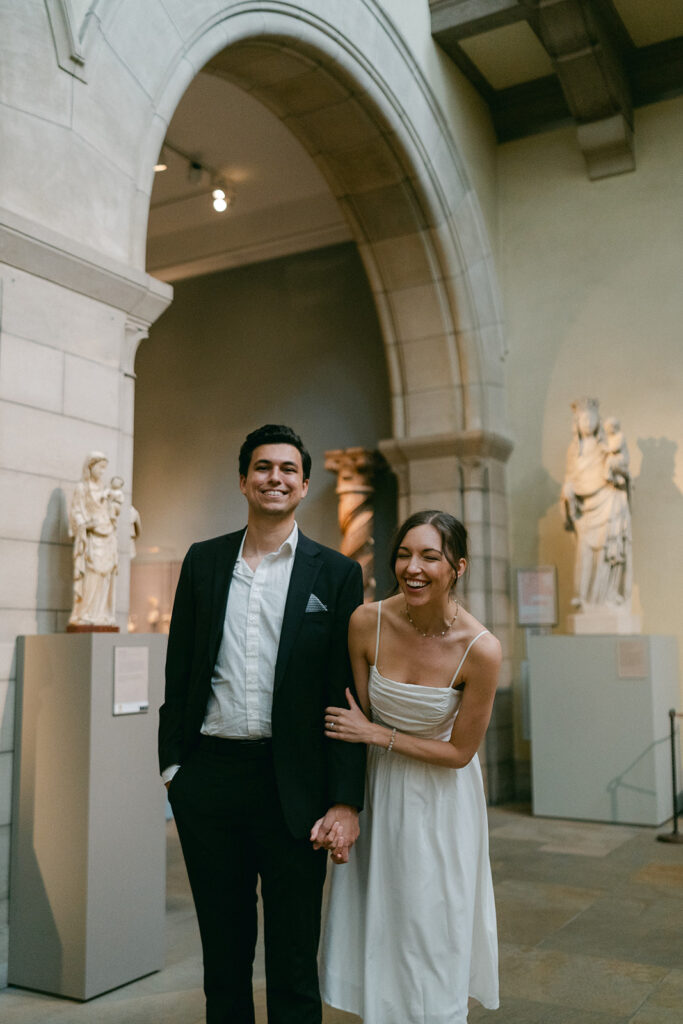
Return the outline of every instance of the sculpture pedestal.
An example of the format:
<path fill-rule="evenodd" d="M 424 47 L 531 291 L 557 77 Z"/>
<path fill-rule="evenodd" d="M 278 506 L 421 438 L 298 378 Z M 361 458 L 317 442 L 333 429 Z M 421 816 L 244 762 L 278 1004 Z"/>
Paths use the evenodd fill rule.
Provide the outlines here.
<path fill-rule="evenodd" d="M 528 645 L 531 722 L 533 814 L 627 824 L 660 825 L 671 816 L 672 792 L 668 710 L 679 703 L 677 638 L 666 636 L 529 636 Z"/>
<path fill-rule="evenodd" d="M 569 632 L 575 635 L 627 635 L 640 634 L 642 629 L 642 622 L 641 617 L 632 613 L 630 609 L 616 607 L 594 606 L 568 616 L 567 621 L 567 627 Z"/>
<path fill-rule="evenodd" d="M 165 908 L 165 794 L 156 763 L 157 709 L 163 698 L 163 670 L 166 636 L 98 633 L 21 637 L 18 643 L 17 722 L 10 876 L 9 984 L 84 1001 L 163 967 Z M 140 654 L 148 664 L 149 713 L 114 714 L 115 662 L 118 688 L 139 688 Z"/>

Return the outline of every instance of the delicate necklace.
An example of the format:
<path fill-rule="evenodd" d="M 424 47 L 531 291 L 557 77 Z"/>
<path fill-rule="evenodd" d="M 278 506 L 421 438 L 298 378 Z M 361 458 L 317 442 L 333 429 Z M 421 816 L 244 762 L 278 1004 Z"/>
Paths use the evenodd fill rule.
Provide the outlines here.
<path fill-rule="evenodd" d="M 455 613 L 451 620 L 447 623 L 446 627 L 439 633 L 425 633 L 418 627 L 411 617 L 407 607 L 405 609 L 405 613 L 409 622 L 418 633 L 424 638 L 432 639 L 433 638 L 439 639 L 445 637 L 457 619 L 459 608 L 459 604 L 456 600 L 456 608 Z"/>

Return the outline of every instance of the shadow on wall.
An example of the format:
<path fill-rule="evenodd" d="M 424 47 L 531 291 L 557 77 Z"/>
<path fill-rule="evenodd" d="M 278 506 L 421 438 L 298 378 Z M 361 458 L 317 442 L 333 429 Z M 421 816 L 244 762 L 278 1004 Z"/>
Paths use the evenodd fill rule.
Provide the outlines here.
<path fill-rule="evenodd" d="M 60 611 L 69 615 L 71 607 L 71 542 L 68 536 L 68 515 L 65 492 L 60 488 L 56 488 L 51 492 L 41 530 L 38 557 L 36 593 L 36 607 L 38 611 L 37 632 L 42 633 L 62 630 L 63 626 L 60 622 L 50 624 L 51 615 L 45 616 L 45 612 Z M 45 618 L 49 621 L 44 623 L 40 620 Z"/>
<path fill-rule="evenodd" d="M 674 598 L 674 590 L 678 591 L 683 572 L 683 545 L 681 541 L 681 525 L 683 521 L 683 495 L 674 482 L 677 443 L 664 437 L 638 439 L 637 444 L 642 454 L 640 474 L 633 482 L 632 496 L 634 581 L 641 595 L 644 632 L 663 633 L 679 631 L 680 606 Z"/>
<path fill-rule="evenodd" d="M 575 550 L 575 541 L 573 533 L 565 529 L 564 520 L 560 503 L 561 484 L 543 469 L 540 469 L 533 484 L 533 493 L 543 511 L 538 517 L 538 565 L 553 565 L 557 567 L 559 629 L 563 632 L 567 614 L 571 612 L 570 603 L 573 594 L 573 573 Z"/>

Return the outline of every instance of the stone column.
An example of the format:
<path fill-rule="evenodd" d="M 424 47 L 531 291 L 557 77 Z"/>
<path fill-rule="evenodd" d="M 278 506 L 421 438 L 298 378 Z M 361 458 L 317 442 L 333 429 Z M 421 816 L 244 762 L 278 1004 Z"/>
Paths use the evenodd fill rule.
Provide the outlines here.
<path fill-rule="evenodd" d="M 470 546 L 470 567 L 463 596 L 467 609 L 498 637 L 503 649 L 503 662 L 493 715 L 480 755 L 491 803 L 499 803 L 514 797 L 514 765 L 512 719 L 511 663 L 512 617 L 509 596 L 509 578 L 505 465 L 513 446 L 507 438 L 491 432 L 470 431 L 458 433 L 382 440 L 379 447 L 399 481 L 399 522 L 415 511 L 426 509 L 445 510 L 461 519 L 468 529 Z"/>
<path fill-rule="evenodd" d="M 344 448 L 325 452 L 325 468 L 337 474 L 338 518 L 342 537 L 340 552 L 359 562 L 362 567 L 365 601 L 374 600 L 376 584 L 374 576 L 374 541 L 373 534 L 374 512 L 373 498 L 375 490 L 374 481 L 376 474 L 387 466 L 381 453 L 359 447 Z"/>

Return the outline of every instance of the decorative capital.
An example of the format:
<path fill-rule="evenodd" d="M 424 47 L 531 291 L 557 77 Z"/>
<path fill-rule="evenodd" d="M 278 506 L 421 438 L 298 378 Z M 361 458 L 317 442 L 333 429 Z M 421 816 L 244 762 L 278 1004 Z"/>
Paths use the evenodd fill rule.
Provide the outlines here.
<path fill-rule="evenodd" d="M 356 446 L 343 449 L 328 450 L 325 454 L 325 469 L 337 473 L 338 480 L 337 493 L 342 493 L 348 491 L 362 491 L 370 493 L 374 490 L 374 478 L 380 472 L 385 470 L 387 466 L 386 461 L 380 452 Z"/>

